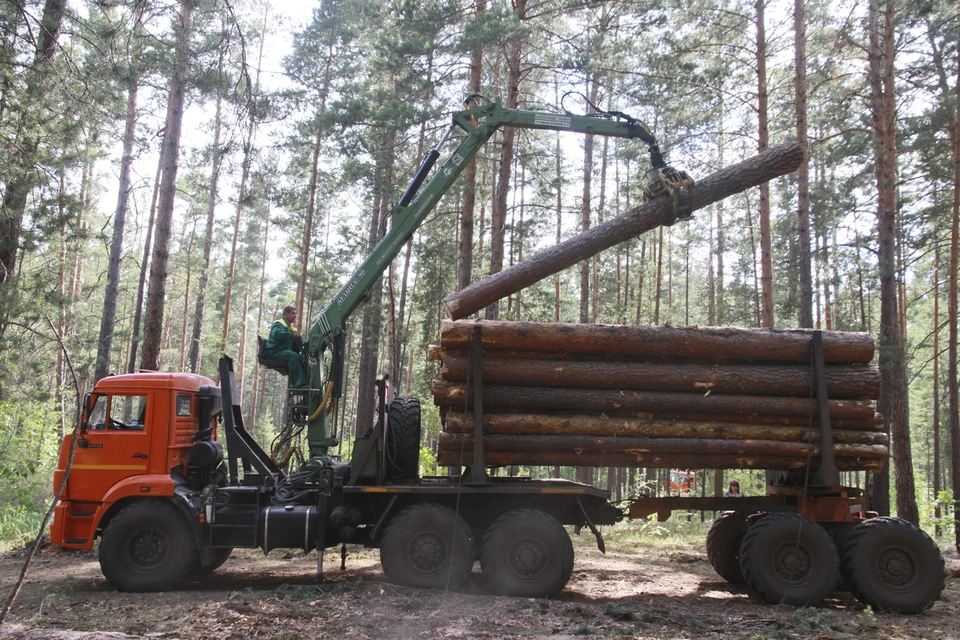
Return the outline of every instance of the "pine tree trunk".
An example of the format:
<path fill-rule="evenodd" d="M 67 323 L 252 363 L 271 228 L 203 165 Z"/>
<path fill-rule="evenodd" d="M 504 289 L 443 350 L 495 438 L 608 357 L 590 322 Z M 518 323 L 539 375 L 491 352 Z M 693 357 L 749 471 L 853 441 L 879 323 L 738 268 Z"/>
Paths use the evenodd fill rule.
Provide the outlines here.
<path fill-rule="evenodd" d="M 935 507 L 936 535 L 938 539 L 942 533 L 940 525 L 941 511 L 941 505 L 939 499 L 939 493 L 941 489 L 941 448 L 940 411 L 941 407 L 940 396 L 940 291 L 939 285 L 941 269 L 941 251 L 939 237 L 935 243 L 935 264 L 933 278 L 933 300 L 934 304 L 933 317 L 933 391 L 932 395 L 933 405 L 933 453 L 933 460 L 932 497 Z"/>
<path fill-rule="evenodd" d="M 381 327 L 382 278 L 378 278 L 370 290 L 370 299 L 365 305 L 362 320 L 361 338 L 355 425 L 355 435 L 361 436 L 369 431 L 373 426 L 377 400 L 374 382 L 378 376 L 378 362 Z M 394 134 L 389 134 L 379 151 L 375 181 L 375 201 L 368 231 L 368 252 L 372 250 L 378 241 L 380 221 L 389 208 L 389 196 L 392 184 L 394 156 L 393 151 L 396 139 Z"/>
<path fill-rule="evenodd" d="M 656 265 L 656 277 L 654 289 L 654 306 L 653 325 L 660 325 L 660 310 L 662 295 L 663 238 L 663 230 L 661 226 L 658 230 Z"/>
<path fill-rule="evenodd" d="M 222 98 L 218 95 L 216 103 L 214 135 L 210 184 L 209 183 L 206 223 L 203 250 L 204 260 L 199 279 L 197 290 L 196 308 L 189 351 L 190 371 L 195 374 L 199 372 L 200 360 L 200 353 L 205 315 L 206 289 L 208 283 L 212 252 L 212 248 L 216 203 L 218 196 L 218 182 L 221 165 L 221 143 L 222 111 Z"/>
<path fill-rule="evenodd" d="M 514 127 L 505 127 L 502 132 L 502 145 L 500 157 L 500 165 L 491 217 L 490 275 L 498 273 L 503 269 L 507 198 L 511 183 L 511 172 L 513 160 L 515 132 Z M 516 109 L 518 105 L 523 41 L 518 34 L 511 44 L 510 54 L 507 59 L 508 75 L 507 98 L 504 106 L 508 109 Z M 489 304 L 485 312 L 486 320 L 496 320 L 499 315 L 499 298 Z M 514 8 L 517 19 L 522 22 L 525 18 L 526 0 L 514 0 Z"/>
<path fill-rule="evenodd" d="M 260 290 L 257 305 L 258 309 L 256 326 L 258 333 L 263 326 L 263 314 L 266 279 L 265 274 L 268 255 L 269 233 L 269 215 L 264 216 L 264 230 L 263 247 L 261 259 Z M 258 405 L 258 391 L 264 386 L 261 381 L 259 360 L 255 358 L 254 371 L 254 383 L 252 394 L 252 399 L 249 415 L 251 428 L 255 428 Z"/>
<path fill-rule="evenodd" d="M 149 271 L 149 261 L 152 251 L 152 244 L 160 185 L 163 171 L 163 150 L 161 146 L 160 160 L 156 171 L 147 226 L 147 233 L 144 244 L 136 297 L 127 370 L 128 373 L 133 373 L 136 369 L 139 342 L 141 338 L 141 324 L 143 308 L 143 304 L 147 278 Z"/>
<path fill-rule="evenodd" d="M 223 323 L 219 353 L 225 353 L 229 335 L 232 293 L 236 269 L 237 251 L 242 215 L 247 194 L 246 189 L 253 152 L 254 126 L 252 119 L 248 126 L 247 137 L 245 144 L 243 167 L 239 189 L 239 194 L 235 210 L 234 226 L 229 265 L 226 280 L 226 287 L 223 306 Z"/>
<path fill-rule="evenodd" d="M 472 279 L 474 226 L 474 221 L 476 198 L 476 184 L 477 156 L 473 156 L 464 169 L 463 180 L 464 196 L 461 216 L 459 254 L 457 276 L 457 290 L 464 288 L 469 285 Z M 481 94 L 482 65 L 483 55 L 482 48 L 478 47 L 471 52 L 469 89 L 470 95 Z M 486 11 L 486 0 L 476 0 L 475 17 L 480 20 Z"/>
<path fill-rule="evenodd" d="M 797 173 L 798 221 L 798 242 L 800 305 L 800 327 L 813 328 L 813 306 L 811 264 L 810 230 L 809 175 L 809 150 L 807 116 L 806 40 L 805 23 L 805 7 L 804 0 L 794 0 L 795 91 L 797 139 L 801 146 L 803 156 Z"/>
<path fill-rule="evenodd" d="M 896 273 L 897 237 L 897 169 L 894 79 L 893 75 L 895 3 L 888 0 L 883 11 L 883 30 L 881 36 L 880 11 L 875 2 L 871 2 L 871 19 L 870 42 L 870 77 L 875 145 L 878 198 L 878 254 L 881 294 L 881 325 L 879 343 L 879 363 L 882 373 L 882 389 L 877 409 L 885 416 L 891 438 L 895 472 L 897 512 L 900 517 L 916 524 L 919 520 L 915 498 L 907 400 L 908 389 L 905 351 L 902 340 Z M 875 488 L 876 509 L 882 513 L 889 511 L 883 509 L 888 472 L 877 473 Z"/>
<path fill-rule="evenodd" d="M 563 174 L 563 161 L 560 132 L 556 132 L 555 137 L 556 205 L 555 209 L 556 215 L 556 229 L 555 238 L 556 244 L 560 244 L 562 239 L 563 187 L 564 183 Z M 558 272 L 554 278 L 554 321 L 559 322 L 561 318 L 561 277 Z M 560 102 L 559 89 L 559 81 L 554 84 L 556 103 Z M 556 473 L 559 474 L 559 468 Z"/>
<path fill-rule="evenodd" d="M 960 553 L 960 382 L 958 378 L 958 327 L 960 320 L 958 312 L 958 271 L 960 271 L 960 66 L 958 66 L 956 85 L 954 89 L 954 100 L 955 110 L 951 117 L 950 125 L 952 156 L 954 170 L 953 183 L 953 202 L 951 226 L 948 304 L 948 402 L 951 456 L 951 471 L 954 506 L 955 549 Z"/>
<path fill-rule="evenodd" d="M 135 139 L 137 98 L 138 94 L 138 78 L 132 78 L 128 92 L 127 107 L 120 168 L 118 198 L 114 219 L 114 223 L 106 286 L 104 297 L 95 368 L 94 383 L 109 374 L 110 360 L 116 317 L 116 313 L 123 245 L 123 237 L 131 187 L 131 169 L 133 161 L 133 146 Z"/>
<path fill-rule="evenodd" d="M 249 310 L 249 293 L 245 292 L 242 318 L 240 342 L 239 343 L 236 382 L 240 397 L 241 407 L 244 396 L 245 372 L 246 339 L 247 333 L 247 317 Z"/>
<path fill-rule="evenodd" d="M 724 323 L 724 264 L 723 257 L 725 249 L 725 242 L 723 222 L 723 203 L 722 201 L 717 204 L 717 274 L 715 286 L 716 288 L 716 324 L 721 327 Z"/>
<path fill-rule="evenodd" d="M 194 224 L 191 230 L 190 239 L 187 249 L 187 254 L 188 262 L 183 307 L 181 334 L 179 371 L 185 371 L 188 348 L 187 332 L 189 323 L 189 309 L 192 279 L 192 251 L 194 244 L 196 233 L 196 220 L 194 220 Z"/>
<path fill-rule="evenodd" d="M 322 147 L 322 131 L 319 127 L 315 136 L 311 167 L 310 180 L 308 190 L 308 201 L 300 254 L 300 275 L 297 287 L 294 306 L 296 307 L 298 318 L 304 318 L 303 310 L 305 294 L 307 285 L 308 266 L 310 261 L 311 249 L 313 245 L 313 225 L 315 213 L 316 194 L 318 181 L 320 151 Z M 251 128 L 253 123 L 251 119 Z"/>
<path fill-rule="evenodd" d="M 774 326 L 773 277 L 772 268 L 772 247 L 769 194 L 769 186 L 765 183 L 759 185 L 759 214 L 761 261 L 761 292 L 762 326 L 770 329 Z M 769 137 L 768 126 L 768 94 L 767 89 L 765 23 L 765 5 L 767 0 L 756 0 L 757 40 L 757 53 L 756 57 L 758 88 L 757 101 L 758 123 L 758 152 L 762 153 L 767 150 Z"/>
<path fill-rule="evenodd" d="M 588 231 L 591 227 L 591 193 L 593 170 L 594 136 L 589 134 L 584 137 L 583 178 L 580 229 L 582 233 Z M 579 320 L 582 324 L 590 322 L 589 310 L 590 294 L 590 260 L 584 259 L 579 266 L 580 291 Z M 594 103 L 596 99 L 596 73 L 588 82 L 587 90 L 590 97 L 590 102 Z M 594 113 L 592 105 L 587 105 L 587 114 Z"/>
<path fill-rule="evenodd" d="M 141 368 L 155 370 L 159 368 L 160 343 L 163 326 L 166 279 L 173 210 L 176 193 L 176 181 L 186 85 L 185 76 L 190 51 L 188 35 L 192 22 L 196 0 L 181 0 L 180 18 L 177 31 L 177 56 L 170 84 L 165 123 L 162 158 L 163 172 L 160 187 L 156 231 L 144 319 L 144 335 Z"/>

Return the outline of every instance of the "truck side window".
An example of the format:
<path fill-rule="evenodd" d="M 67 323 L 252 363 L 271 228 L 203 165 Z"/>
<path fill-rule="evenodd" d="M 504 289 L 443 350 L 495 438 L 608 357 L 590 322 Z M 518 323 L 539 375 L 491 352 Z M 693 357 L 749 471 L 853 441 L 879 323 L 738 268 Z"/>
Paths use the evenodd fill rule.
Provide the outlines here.
<path fill-rule="evenodd" d="M 185 394 L 177 394 L 176 399 L 176 416 L 181 417 L 187 417 L 191 415 L 192 396 Z"/>
<path fill-rule="evenodd" d="M 144 431 L 145 423 L 147 404 L 147 396 L 112 396 L 108 426 L 108 430 L 129 430 Z"/>
<path fill-rule="evenodd" d="M 88 418 L 88 429 L 95 430 L 102 430 L 106 428 L 107 418 L 108 396 L 98 396 Z"/>

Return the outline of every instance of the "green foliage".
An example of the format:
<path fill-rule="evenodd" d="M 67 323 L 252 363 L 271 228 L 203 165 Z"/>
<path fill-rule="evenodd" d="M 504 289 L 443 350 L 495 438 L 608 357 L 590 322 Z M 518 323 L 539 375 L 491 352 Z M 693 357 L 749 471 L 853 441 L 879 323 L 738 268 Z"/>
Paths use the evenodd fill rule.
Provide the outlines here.
<path fill-rule="evenodd" d="M 438 475 L 438 468 L 436 458 L 432 450 L 425 446 L 422 446 L 420 450 L 420 476 L 433 476 Z"/>
<path fill-rule="evenodd" d="M 59 438 L 59 413 L 50 411 L 41 403 L 22 402 L 15 405 L 9 403 L 0 405 L 0 484 L 0 545 L 16 545 L 36 535 L 39 524 L 52 496 L 52 478 Z"/>

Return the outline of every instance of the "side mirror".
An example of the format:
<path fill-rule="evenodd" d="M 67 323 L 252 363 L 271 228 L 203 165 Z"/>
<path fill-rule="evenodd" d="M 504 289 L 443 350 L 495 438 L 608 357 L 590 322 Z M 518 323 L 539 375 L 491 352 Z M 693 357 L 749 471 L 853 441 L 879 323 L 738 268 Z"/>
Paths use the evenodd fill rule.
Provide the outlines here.
<path fill-rule="evenodd" d="M 84 399 L 82 407 L 80 433 L 82 434 L 87 430 L 88 426 L 89 417 L 96 400 L 92 393 L 88 392 L 84 395 Z"/>

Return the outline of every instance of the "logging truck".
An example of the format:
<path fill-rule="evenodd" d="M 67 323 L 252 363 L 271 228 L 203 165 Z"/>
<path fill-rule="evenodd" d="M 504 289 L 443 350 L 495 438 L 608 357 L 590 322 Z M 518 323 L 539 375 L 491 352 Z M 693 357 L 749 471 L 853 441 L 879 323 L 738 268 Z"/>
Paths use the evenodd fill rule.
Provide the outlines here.
<path fill-rule="evenodd" d="M 386 379 L 359 383 L 375 385 L 378 400 L 374 427 L 354 438 L 349 460 L 334 456 L 336 407 L 343 387 L 345 322 L 457 176 L 498 128 L 508 126 L 638 138 L 649 146 L 652 166 L 648 194 L 660 225 L 685 218 L 710 198 L 684 174 L 667 167 L 649 130 L 621 112 L 586 116 L 505 109 L 500 102 L 471 97 L 442 141 L 426 158 L 392 213 L 395 223 L 315 320 L 304 347 L 310 374 L 309 388 L 287 389 L 282 449 L 293 453 L 281 458 L 265 451 L 245 427 L 231 357 L 219 359 L 219 382 L 189 373 L 144 372 L 104 377 L 85 398 L 77 430 L 63 441 L 53 484 L 64 487 L 51 527 L 51 540 L 66 548 L 97 549 L 103 575 L 118 591 L 174 590 L 188 579 L 217 570 L 236 548 L 317 550 L 317 577 L 323 579 L 323 549 L 340 546 L 342 568 L 348 543 L 378 548 L 386 580 L 411 587 L 457 589 L 479 564 L 483 582 L 495 594 L 543 598 L 561 592 L 572 574 L 574 552 L 568 530 L 588 529 L 604 552 L 601 528 L 628 518 L 667 517 L 676 509 L 720 511 L 707 537 L 707 556 L 720 575 L 770 603 L 817 604 L 842 581 L 864 604 L 912 614 L 933 605 L 943 588 L 944 564 L 938 549 L 921 529 L 899 520 L 875 517 L 861 491 L 839 485 L 838 468 L 866 468 L 871 459 L 842 446 L 863 446 L 860 441 L 833 444 L 831 416 L 850 425 L 857 408 L 827 396 L 832 374 L 824 367 L 823 335 L 814 331 L 801 334 L 802 350 L 812 358 L 794 385 L 813 392 L 790 404 L 774 390 L 758 396 L 705 393 L 696 376 L 681 389 L 666 388 L 668 363 L 644 363 L 645 355 L 620 355 L 621 362 L 576 345 L 575 337 L 559 325 L 543 329 L 559 333 L 559 343 L 541 339 L 524 327 L 520 357 L 507 363 L 493 343 L 498 326 L 458 322 L 459 342 L 442 345 L 445 373 L 434 382 L 434 397 L 446 425 L 438 453 L 449 472 L 441 476 L 420 476 L 421 408 L 417 398 L 396 397 Z M 560 465 L 785 469 L 761 496 L 728 499 L 690 496 L 636 497 L 626 509 L 611 503 L 609 492 L 578 482 L 491 475 L 491 466 L 532 463 Z M 567 377 L 537 383 L 560 392 L 561 400 L 523 399 L 522 384 L 497 379 L 526 360 L 545 361 L 544 351 L 569 360 Z M 733 431 L 765 420 L 735 420 L 762 405 L 817 410 L 817 424 L 797 423 L 781 412 L 767 416 L 781 431 L 753 451 L 747 440 L 723 447 Z M 621 420 L 613 431 L 594 436 L 573 431 L 559 448 L 544 447 L 557 420 L 589 429 L 610 429 L 606 421 Z M 424 186 L 449 134 L 462 131 L 464 139 Z M 615 380 L 591 387 L 569 383 L 589 368 Z M 618 350 L 628 352 L 642 337 L 617 337 Z M 261 363 L 284 373 L 282 364 L 260 354 Z M 499 430 L 520 415 L 519 433 Z M 660 367 L 645 383 L 640 367 Z M 298 434 L 306 434 L 306 453 L 294 445 Z M 707 433 L 719 453 L 710 453 L 702 438 Z"/>

